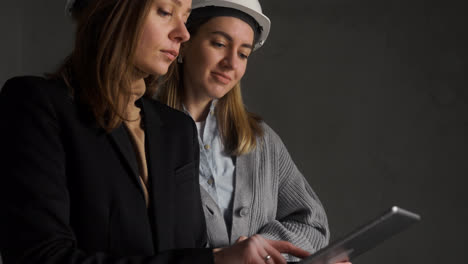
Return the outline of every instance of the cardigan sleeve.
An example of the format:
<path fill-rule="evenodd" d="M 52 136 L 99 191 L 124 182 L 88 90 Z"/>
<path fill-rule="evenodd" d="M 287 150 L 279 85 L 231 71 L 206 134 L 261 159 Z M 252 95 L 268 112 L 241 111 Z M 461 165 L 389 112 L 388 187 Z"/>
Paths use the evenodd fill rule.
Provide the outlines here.
<path fill-rule="evenodd" d="M 286 148 L 278 135 L 272 129 L 265 125 L 265 143 L 270 145 L 274 154 L 273 161 L 276 167 L 275 172 L 279 180 L 277 210 L 276 219 L 263 226 L 258 233 L 266 238 L 276 240 L 284 240 L 289 242 L 312 253 L 327 245 L 329 240 L 329 229 L 326 215 L 322 205 L 318 197 L 298 169 L 292 160 Z"/>
<path fill-rule="evenodd" d="M 94 264 L 117 263 L 137 264 L 164 263 L 212 263 L 213 259 L 211 249 L 184 249 L 161 252 L 154 256 L 114 256 L 103 253 L 88 253 L 77 247 L 76 238 L 70 223 L 70 199 L 67 187 L 66 156 L 61 137 L 61 128 L 56 109 L 46 91 L 49 84 L 42 78 L 25 77 L 8 80 L 0 94 L 0 122 L 2 126 L 0 133 L 0 248 L 4 263 L 57 263 Z"/>

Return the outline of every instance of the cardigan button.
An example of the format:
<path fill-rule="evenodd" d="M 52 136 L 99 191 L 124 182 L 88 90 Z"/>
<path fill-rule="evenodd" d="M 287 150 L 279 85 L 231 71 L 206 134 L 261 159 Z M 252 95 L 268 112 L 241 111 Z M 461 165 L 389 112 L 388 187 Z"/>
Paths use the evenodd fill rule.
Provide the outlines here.
<path fill-rule="evenodd" d="M 244 217 L 248 215 L 249 213 L 249 209 L 246 207 L 244 207 L 239 210 L 239 215 L 242 217 Z"/>

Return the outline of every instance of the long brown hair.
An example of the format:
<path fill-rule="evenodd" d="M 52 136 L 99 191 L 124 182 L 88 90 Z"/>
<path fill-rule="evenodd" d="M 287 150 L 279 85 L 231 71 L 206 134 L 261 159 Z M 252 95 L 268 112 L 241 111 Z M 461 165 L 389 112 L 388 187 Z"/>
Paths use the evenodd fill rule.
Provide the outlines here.
<path fill-rule="evenodd" d="M 77 24 L 75 44 L 74 49 L 71 54 L 64 62 L 54 76 L 62 78 L 78 97 L 83 102 L 90 108 L 99 125 L 108 132 L 117 127 L 126 119 L 125 110 L 130 100 L 130 94 L 132 79 L 138 74 L 133 62 L 135 53 L 145 20 L 152 5 L 153 0 L 92 0 L 83 8 L 72 11 L 72 15 Z M 146 96 L 152 96 L 156 88 L 156 76 L 150 76 L 144 80 L 147 85 Z"/>
<path fill-rule="evenodd" d="M 218 100 L 215 110 L 216 117 L 226 153 L 237 156 L 251 152 L 257 146 L 257 137 L 264 135 L 261 123 L 262 119 L 257 115 L 247 111 L 242 99 L 240 83 L 237 83 L 228 93 Z M 167 74 L 161 78 L 157 94 L 157 99 L 178 110 L 182 110 L 185 93 L 182 79 L 183 73 L 183 64 L 175 63 L 170 66 Z M 196 34 L 200 26 L 207 22 L 213 17 L 199 19 L 192 21 L 188 24 L 188 31 L 192 37 Z"/>

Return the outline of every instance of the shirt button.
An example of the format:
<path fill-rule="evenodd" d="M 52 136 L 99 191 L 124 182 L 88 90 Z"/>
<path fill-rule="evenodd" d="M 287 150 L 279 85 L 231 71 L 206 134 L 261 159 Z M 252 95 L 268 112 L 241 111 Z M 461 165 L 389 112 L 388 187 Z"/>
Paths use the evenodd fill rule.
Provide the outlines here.
<path fill-rule="evenodd" d="M 210 185 L 213 185 L 213 181 L 214 183 L 213 178 L 210 178 L 208 181 L 209 186 Z"/>
<path fill-rule="evenodd" d="M 214 113 L 214 111 L 212 109 L 210 112 L 210 115 L 213 115 Z"/>
<path fill-rule="evenodd" d="M 206 144 L 205 146 L 204 144 L 204 148 L 207 150 L 209 150 L 210 149 L 210 145 Z"/>
<path fill-rule="evenodd" d="M 249 213 L 249 209 L 246 207 L 244 207 L 239 210 L 239 215 L 242 217 L 244 217 L 248 215 Z"/>

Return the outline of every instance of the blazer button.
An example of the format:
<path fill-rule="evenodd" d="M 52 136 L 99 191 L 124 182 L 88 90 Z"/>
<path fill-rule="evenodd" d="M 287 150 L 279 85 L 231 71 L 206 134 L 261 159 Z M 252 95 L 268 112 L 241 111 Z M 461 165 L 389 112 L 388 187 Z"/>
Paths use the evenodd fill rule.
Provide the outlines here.
<path fill-rule="evenodd" d="M 246 207 L 244 207 L 239 210 L 239 215 L 242 217 L 244 217 L 248 215 L 249 213 L 249 209 Z"/>

